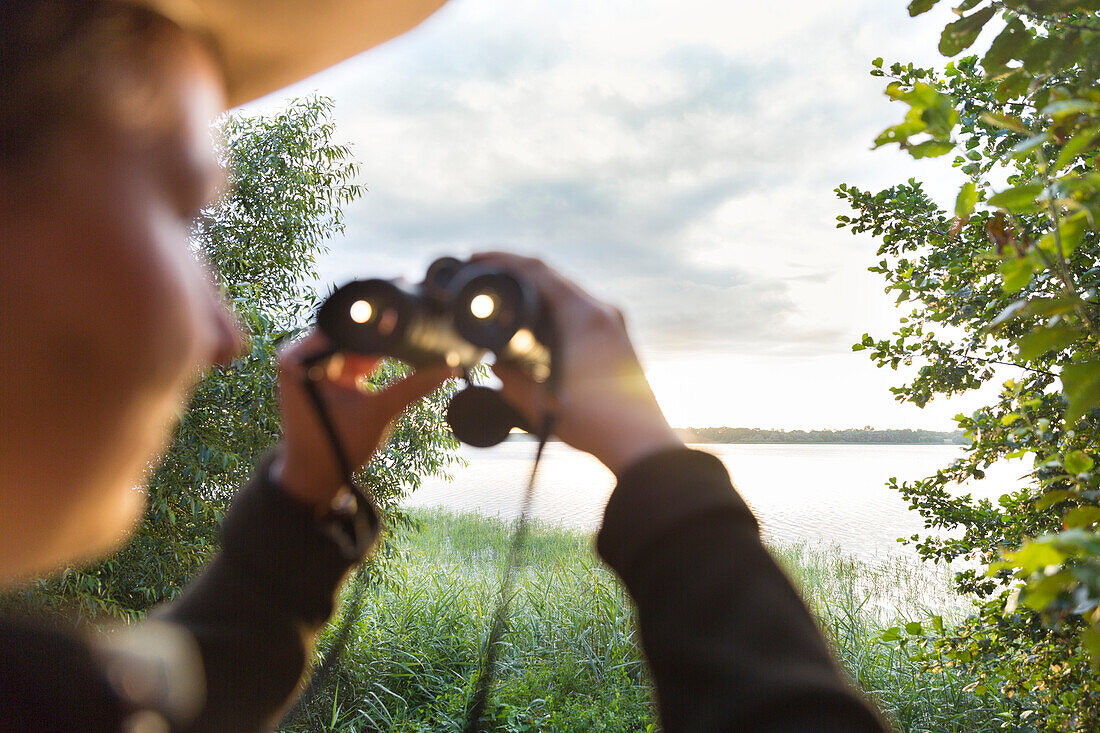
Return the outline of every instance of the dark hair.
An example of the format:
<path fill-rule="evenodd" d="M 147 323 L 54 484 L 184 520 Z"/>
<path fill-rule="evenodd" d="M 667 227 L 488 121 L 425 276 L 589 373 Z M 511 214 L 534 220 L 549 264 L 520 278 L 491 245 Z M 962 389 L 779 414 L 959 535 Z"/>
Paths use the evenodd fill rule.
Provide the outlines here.
<path fill-rule="evenodd" d="M 51 140 L 86 125 L 98 123 L 145 124 L 157 117 L 159 73 L 186 33 L 168 19 L 142 6 L 107 0 L 0 0 L 0 72 L 4 81 L 0 93 L 0 168 L 18 168 L 47 152 Z"/>

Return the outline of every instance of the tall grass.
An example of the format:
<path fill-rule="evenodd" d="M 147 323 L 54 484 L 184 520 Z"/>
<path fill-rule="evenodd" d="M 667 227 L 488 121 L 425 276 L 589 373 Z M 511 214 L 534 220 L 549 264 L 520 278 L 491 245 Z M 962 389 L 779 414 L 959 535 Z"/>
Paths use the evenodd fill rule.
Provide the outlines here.
<path fill-rule="evenodd" d="M 849 558 L 839 550 L 813 550 L 803 547 L 780 546 L 771 548 L 772 554 L 785 567 L 833 647 L 840 664 L 876 708 L 900 731 L 919 733 L 948 731 L 977 732 L 1000 730 L 1005 709 L 995 697 L 979 697 L 970 692 L 973 680 L 962 670 L 946 665 L 936 674 L 926 674 L 899 644 L 881 641 L 882 630 L 892 627 L 905 627 L 911 621 L 921 622 L 926 629 L 932 616 L 939 615 L 947 626 L 964 618 L 971 604 L 952 590 L 953 571 L 944 566 L 923 564 L 897 555 L 871 562 Z M 910 647 L 923 643 L 921 637 L 909 637 Z"/>
<path fill-rule="evenodd" d="M 340 663 L 309 706 L 285 731 L 459 731 L 499 587 L 499 578 L 511 538 L 511 523 L 431 509 L 414 514 L 422 528 L 394 540 L 383 560 L 386 580 L 371 587 Z M 636 636 L 633 606 L 614 577 L 594 556 L 589 536 L 536 524 L 522 556 L 489 714 L 496 731 L 656 731 L 652 689 Z M 935 614 L 958 616 L 965 608 L 950 592 L 948 573 L 930 574 L 926 567 L 896 559 L 870 563 L 849 559 L 838 551 L 814 551 L 800 547 L 778 547 L 773 552 L 794 579 L 833 645 L 842 665 L 878 708 L 903 731 L 981 731 L 999 729 L 995 709 L 964 690 L 968 681 L 946 673 L 927 678 L 896 646 L 879 641 L 882 629 Z M 322 653 L 331 641 L 330 630 L 319 639 Z"/>

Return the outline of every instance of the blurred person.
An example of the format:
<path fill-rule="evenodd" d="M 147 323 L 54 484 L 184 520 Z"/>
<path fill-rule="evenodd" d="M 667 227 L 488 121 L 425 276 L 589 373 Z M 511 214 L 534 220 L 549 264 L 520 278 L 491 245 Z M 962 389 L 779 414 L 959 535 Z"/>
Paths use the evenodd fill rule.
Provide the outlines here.
<path fill-rule="evenodd" d="M 4 82 L 0 119 L 0 310 L 9 331 L 0 367 L 0 583 L 7 590 L 57 568 L 102 557 L 120 544 L 141 516 L 143 493 L 134 489 L 165 446 L 180 410 L 204 369 L 231 361 L 242 347 L 241 330 L 187 244 L 191 225 L 225 180 L 209 137 L 210 125 L 224 110 L 295 81 L 410 29 L 442 4 L 440 0 L 130 0 L 6 0 L 0 11 L 0 60 Z M 684 447 L 658 409 L 619 314 L 536 260 L 488 252 L 477 257 L 528 277 L 548 304 L 560 332 L 557 435 L 605 463 L 619 478 L 597 540 L 598 552 L 620 576 L 637 603 L 643 644 L 654 675 L 664 730 L 879 730 L 881 724 L 844 680 L 806 609 L 759 541 L 755 520 L 716 458 Z M 221 552 L 175 602 L 107 641 L 91 641 L 10 622 L 0 626 L 0 730 L 118 731 L 123 730 L 251 731 L 270 728 L 295 697 L 315 632 L 332 613 L 335 593 L 348 570 L 372 548 L 381 527 L 375 507 L 349 504 L 329 444 L 301 386 L 303 357 L 325 344 L 314 331 L 279 354 L 283 438 L 235 498 L 223 524 Z M 366 465 L 394 416 L 449 378 L 446 368 L 422 370 L 378 393 L 363 393 L 354 385 L 378 360 L 351 356 L 320 386 L 354 465 Z M 549 397 L 522 374 L 500 367 L 505 396 L 531 418 L 547 409 Z"/>

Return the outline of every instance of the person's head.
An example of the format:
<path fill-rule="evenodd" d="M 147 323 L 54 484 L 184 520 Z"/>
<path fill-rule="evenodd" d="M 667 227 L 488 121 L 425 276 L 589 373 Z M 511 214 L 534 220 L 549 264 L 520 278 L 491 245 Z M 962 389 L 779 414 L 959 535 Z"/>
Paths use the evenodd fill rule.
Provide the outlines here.
<path fill-rule="evenodd" d="M 6 337 L 0 349 L 0 584 L 100 553 L 120 542 L 136 520 L 144 501 L 136 489 L 161 452 L 186 397 L 205 366 L 230 359 L 240 348 L 241 336 L 202 266 L 193 258 L 188 239 L 193 218 L 216 192 L 223 178 L 210 137 L 210 125 L 225 108 L 262 96 L 409 30 L 442 6 L 442 0 L 0 0 L 0 307 Z"/>
<path fill-rule="evenodd" d="M 191 253 L 189 233 L 193 219 L 224 180 L 210 137 L 210 124 L 225 108 L 223 85 L 215 58 L 203 43 L 161 16 L 136 6 L 104 0 L 6 0 L 0 14 L 0 63 L 4 80 L 0 111 L 0 312 L 6 337 L 0 350 L 0 583 L 102 552 L 121 541 L 141 512 L 143 475 L 162 450 L 190 388 L 205 366 L 230 359 L 240 348 L 240 333 L 207 274 Z"/>

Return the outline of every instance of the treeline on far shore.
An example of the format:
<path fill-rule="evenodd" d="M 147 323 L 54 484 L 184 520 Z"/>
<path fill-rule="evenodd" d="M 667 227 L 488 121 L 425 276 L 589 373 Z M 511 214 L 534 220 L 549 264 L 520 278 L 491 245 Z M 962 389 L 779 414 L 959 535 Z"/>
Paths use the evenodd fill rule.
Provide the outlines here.
<path fill-rule="evenodd" d="M 967 445 L 970 441 L 961 431 L 947 432 L 924 430 L 900 429 L 876 430 L 867 428 L 831 430 L 780 430 L 755 428 L 707 427 L 676 429 L 685 442 L 734 444 L 739 443 L 804 443 L 903 444 L 944 444 Z"/>

